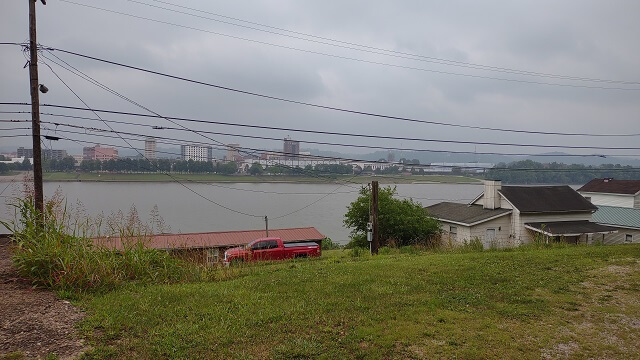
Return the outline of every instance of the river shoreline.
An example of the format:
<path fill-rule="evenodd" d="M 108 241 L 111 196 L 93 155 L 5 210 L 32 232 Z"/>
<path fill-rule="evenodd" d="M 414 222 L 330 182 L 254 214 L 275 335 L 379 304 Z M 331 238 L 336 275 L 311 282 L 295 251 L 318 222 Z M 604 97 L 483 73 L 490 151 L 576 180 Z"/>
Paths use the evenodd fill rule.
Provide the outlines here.
<path fill-rule="evenodd" d="M 44 173 L 43 182 L 103 182 L 168 183 L 178 181 L 206 183 L 280 183 L 284 184 L 293 183 L 318 184 L 335 183 L 350 183 L 365 184 L 374 181 L 378 181 L 382 184 L 478 184 L 480 180 L 464 176 L 444 175 L 412 175 L 408 176 L 394 175 L 364 176 L 342 175 L 333 176 L 325 175 L 320 175 L 316 177 L 308 176 L 281 176 L 277 175 L 269 176 L 200 174 L 183 174 L 173 173 L 169 176 L 162 174 L 150 173 L 146 174 L 134 173 Z M 8 182 L 21 181 L 26 177 L 32 176 L 30 172 L 22 172 L 18 174 L 0 176 L 0 182 Z"/>

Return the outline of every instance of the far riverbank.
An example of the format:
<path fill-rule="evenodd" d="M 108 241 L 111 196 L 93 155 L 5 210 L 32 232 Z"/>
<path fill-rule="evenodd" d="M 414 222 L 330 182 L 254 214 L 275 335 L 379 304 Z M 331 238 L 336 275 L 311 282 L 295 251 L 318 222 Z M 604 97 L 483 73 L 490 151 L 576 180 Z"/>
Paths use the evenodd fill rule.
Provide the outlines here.
<path fill-rule="evenodd" d="M 480 183 L 479 179 L 464 176 L 444 175 L 411 175 L 407 176 L 397 175 L 382 175 L 378 176 L 364 175 L 360 176 L 346 175 L 319 175 L 315 177 L 311 176 L 269 175 L 258 176 L 246 175 L 195 174 L 182 174 L 172 173 L 171 177 L 164 174 L 152 173 L 59 173 L 45 173 L 42 181 L 49 182 L 174 182 L 176 179 L 180 181 L 214 183 L 302 183 L 315 184 L 341 182 L 360 183 L 364 184 L 376 180 L 383 184 L 445 183 L 450 184 L 469 184 Z M 15 180 L 17 176 L 13 176 L 8 181 Z M 0 182 L 5 177 L 0 176 Z"/>

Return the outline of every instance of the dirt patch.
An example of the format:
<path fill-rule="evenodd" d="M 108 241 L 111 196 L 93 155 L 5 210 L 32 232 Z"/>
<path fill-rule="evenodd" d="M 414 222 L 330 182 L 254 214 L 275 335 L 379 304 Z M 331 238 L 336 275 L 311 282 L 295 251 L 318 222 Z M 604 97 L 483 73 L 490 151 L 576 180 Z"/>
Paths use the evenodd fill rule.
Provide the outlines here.
<path fill-rule="evenodd" d="M 62 358 L 72 358 L 80 354 L 84 347 L 83 342 L 76 333 L 74 325 L 83 317 L 83 313 L 68 302 L 60 299 L 52 292 L 41 289 L 34 289 L 26 279 L 20 278 L 10 259 L 10 243 L 8 239 L 0 236 L 0 302 L 1 306 L 0 317 L 0 356 L 12 353 L 20 353 L 28 358 L 42 358 L 49 354 L 54 354 Z"/>

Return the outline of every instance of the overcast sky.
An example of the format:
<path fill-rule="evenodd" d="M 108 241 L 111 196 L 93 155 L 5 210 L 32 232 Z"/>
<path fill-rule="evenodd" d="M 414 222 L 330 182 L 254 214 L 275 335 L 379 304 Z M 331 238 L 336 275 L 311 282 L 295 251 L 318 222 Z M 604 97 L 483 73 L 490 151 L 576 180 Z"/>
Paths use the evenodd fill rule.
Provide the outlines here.
<path fill-rule="evenodd" d="M 174 7 L 155 0 L 74 1 L 88 5 L 194 28 L 179 27 L 89 8 L 57 0 L 47 0 L 47 5 L 37 4 L 38 40 L 41 44 L 218 85 L 299 101 L 360 111 L 455 124 L 538 131 L 620 134 L 640 133 L 640 40 L 639 1 L 370 1 L 171 1 L 206 13 Z M 455 128 L 349 114 L 259 98 L 183 82 L 55 52 L 57 56 L 107 86 L 162 115 L 300 129 L 444 140 L 608 147 L 604 150 L 516 147 L 371 139 L 306 134 L 290 131 L 255 130 L 239 127 L 185 123 L 190 129 L 281 139 L 288 135 L 303 142 L 301 146 L 354 154 L 373 151 L 348 147 L 315 145 L 304 142 L 315 141 L 406 148 L 515 153 L 538 153 L 556 151 L 578 154 L 640 154 L 640 150 L 617 151 L 614 147 L 640 147 L 640 137 L 601 137 L 533 135 Z M 29 102 L 28 73 L 20 47 L 0 45 L 1 101 Z M 51 63 L 58 75 L 92 108 L 147 113 Z M 28 1 L 3 0 L 0 13 L 0 42 L 22 42 L 28 40 Z M 85 106 L 41 63 L 39 80 L 51 90 L 41 96 L 41 103 Z M 111 124 L 120 131 L 214 143 L 192 133 Z M 217 141 L 254 148 L 279 149 L 283 142 L 221 135 L 208 135 Z M 607 81 L 582 81 L 474 69 L 464 63 Z M 59 133 L 85 142 L 126 146 L 121 140 L 93 137 L 82 130 L 59 126 L 58 130 L 80 131 L 84 134 Z M 163 126 L 175 126 L 164 120 L 106 115 L 102 118 Z M 105 128 L 100 122 L 43 116 L 41 120 Z M 0 145 L 30 147 L 30 138 L 0 138 Z M 437 73 L 442 72 L 524 81 L 571 85 L 555 86 Z M 92 113 L 66 111 L 43 107 L 42 112 L 95 117 Z M 211 18 L 206 19 L 146 6 L 141 2 Z M 29 114 L 1 114 L 3 119 L 29 119 Z M 433 58 L 456 61 L 459 67 L 431 62 Z M 59 141 L 53 148 L 78 147 L 77 143 Z M 396 57 L 373 53 L 372 48 L 391 50 Z M 229 24 L 225 22 L 291 35 L 286 36 Z M 419 55 L 423 61 L 404 58 L 399 53 Z M 594 89 L 575 86 L 623 88 L 628 90 Z M 26 131 L 1 131 L 9 135 L 30 133 Z M 294 31 L 288 33 L 248 22 Z M 0 111 L 18 110 L 12 106 L 0 106 Z M 333 46 L 294 37 L 339 45 Z M 18 127 L 1 123 L 0 128 Z M 140 148 L 140 140 L 130 143 Z M 609 81 L 637 82 L 628 84 Z"/>

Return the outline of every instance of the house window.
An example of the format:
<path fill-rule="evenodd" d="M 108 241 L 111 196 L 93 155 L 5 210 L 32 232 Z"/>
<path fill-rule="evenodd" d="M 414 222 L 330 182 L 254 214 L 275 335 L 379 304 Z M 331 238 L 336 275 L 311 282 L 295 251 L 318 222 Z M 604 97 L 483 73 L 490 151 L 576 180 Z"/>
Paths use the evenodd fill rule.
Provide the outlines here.
<path fill-rule="evenodd" d="M 208 249 L 207 252 L 207 263 L 210 265 L 212 265 L 218 262 L 219 260 L 219 249 L 215 248 L 216 249 Z"/>
<path fill-rule="evenodd" d="M 627 243 L 631 243 L 633 240 L 633 235 L 631 234 L 625 234 L 625 242 Z"/>
<path fill-rule="evenodd" d="M 450 226 L 450 232 L 452 235 L 456 235 L 457 233 L 457 226 Z"/>

